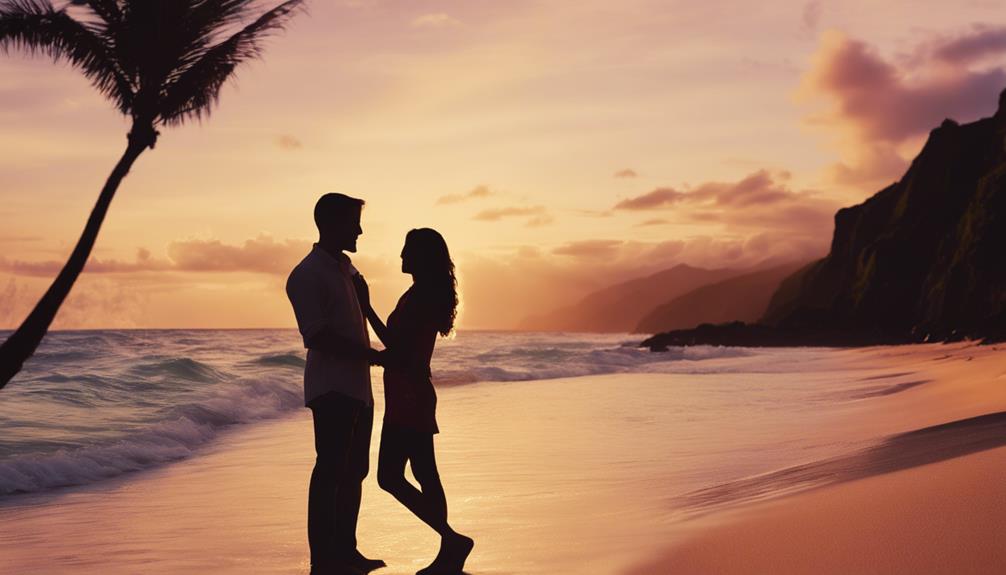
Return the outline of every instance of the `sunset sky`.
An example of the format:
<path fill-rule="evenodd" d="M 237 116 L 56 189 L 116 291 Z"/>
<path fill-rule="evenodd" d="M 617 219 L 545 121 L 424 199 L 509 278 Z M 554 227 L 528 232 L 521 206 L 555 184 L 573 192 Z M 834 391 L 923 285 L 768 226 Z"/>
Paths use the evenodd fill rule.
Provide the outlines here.
<path fill-rule="evenodd" d="M 836 1 L 512 0 L 314 0 L 285 33 L 270 39 L 264 59 L 242 69 L 207 122 L 164 130 L 156 148 L 142 155 L 117 195 L 88 268 L 57 319 L 56 327 L 293 327 L 294 319 L 282 289 L 287 273 L 316 239 L 310 211 L 319 194 L 335 190 L 367 200 L 356 263 L 369 279 L 379 312 L 386 314 L 409 280 L 398 271 L 401 242 L 409 228 L 431 226 L 443 232 L 457 261 L 464 299 L 461 328 L 513 328 L 524 316 L 570 302 L 599 287 L 683 263 L 704 267 L 748 267 L 763 261 L 809 258 L 826 254 L 835 209 L 861 201 L 900 176 L 930 129 L 947 116 L 965 122 L 994 113 L 998 92 L 1006 86 L 1006 12 L 999 1 Z M 105 178 L 124 149 L 127 124 L 73 69 L 13 53 L 0 59 L 0 328 L 16 326 L 41 294 L 74 244 Z"/>

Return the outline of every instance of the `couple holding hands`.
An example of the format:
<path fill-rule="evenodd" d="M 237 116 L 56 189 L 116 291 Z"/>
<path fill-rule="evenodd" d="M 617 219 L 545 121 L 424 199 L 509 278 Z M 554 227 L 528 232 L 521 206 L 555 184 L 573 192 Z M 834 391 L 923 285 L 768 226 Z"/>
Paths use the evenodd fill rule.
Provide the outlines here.
<path fill-rule="evenodd" d="M 446 499 L 436 465 L 433 437 L 438 431 L 435 413 L 437 398 L 431 381 L 430 362 L 438 334 L 448 336 L 454 326 L 458 303 L 454 265 L 443 237 L 432 228 L 412 229 L 407 235 L 401 255 L 403 273 L 412 274 L 413 282 L 384 323 L 370 305 L 368 286 L 344 252 L 356 253 L 357 238 L 362 234 L 361 220 L 363 200 L 331 192 L 320 197 L 313 212 L 320 238 L 311 251 L 291 272 L 286 287 L 307 352 L 304 381 L 305 403 L 312 410 L 316 457 L 309 488 L 308 527 L 312 575 L 357 575 L 385 566 L 384 561 L 366 558 L 357 550 L 356 533 L 363 479 L 367 475 L 374 410 L 370 365 L 384 366 L 385 411 L 379 449 L 378 484 L 442 537 L 438 556 L 416 575 L 458 575 L 475 543 L 448 525 Z M 368 322 L 385 347 L 381 352 L 370 348 Z M 405 463 L 409 463 L 419 489 L 405 478 Z"/>

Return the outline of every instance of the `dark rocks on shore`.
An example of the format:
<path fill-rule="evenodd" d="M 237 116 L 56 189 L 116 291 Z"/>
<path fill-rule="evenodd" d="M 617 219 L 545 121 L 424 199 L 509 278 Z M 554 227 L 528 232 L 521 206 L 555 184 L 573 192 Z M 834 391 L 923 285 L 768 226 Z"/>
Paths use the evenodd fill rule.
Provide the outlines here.
<path fill-rule="evenodd" d="M 740 321 L 726 324 L 704 324 L 692 329 L 676 330 L 655 335 L 643 341 L 640 346 L 649 348 L 653 351 L 665 351 L 671 347 L 701 345 L 709 345 L 735 347 L 850 347 L 912 343 L 912 340 L 893 334 L 855 330 L 800 328 L 785 328 L 761 324 L 747 324 Z"/>

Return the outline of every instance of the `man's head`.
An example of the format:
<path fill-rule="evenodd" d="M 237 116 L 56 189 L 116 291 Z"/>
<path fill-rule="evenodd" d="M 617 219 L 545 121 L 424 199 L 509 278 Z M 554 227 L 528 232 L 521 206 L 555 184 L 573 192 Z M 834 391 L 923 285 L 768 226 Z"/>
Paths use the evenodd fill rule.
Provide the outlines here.
<path fill-rule="evenodd" d="M 365 201 L 338 193 L 328 193 L 321 196 L 315 206 L 314 211 L 314 219 L 319 231 L 321 243 L 329 245 L 334 248 L 355 253 L 357 238 L 363 233 L 360 221 L 362 209 Z"/>

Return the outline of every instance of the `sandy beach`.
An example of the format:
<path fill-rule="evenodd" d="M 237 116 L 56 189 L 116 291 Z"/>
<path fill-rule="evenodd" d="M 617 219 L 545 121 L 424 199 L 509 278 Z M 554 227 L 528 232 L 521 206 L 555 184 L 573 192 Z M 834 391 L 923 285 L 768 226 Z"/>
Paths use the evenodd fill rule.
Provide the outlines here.
<path fill-rule="evenodd" d="M 697 534 L 656 559 L 627 572 L 632 575 L 667 573 L 684 574 L 940 574 L 1001 574 L 1006 565 L 1006 494 L 1001 483 L 1006 466 L 1006 447 L 990 451 L 863 480 L 749 509 Z"/>
<path fill-rule="evenodd" d="M 915 428 L 960 421 L 942 440 L 920 445 L 920 461 L 904 460 L 902 469 L 695 521 L 696 531 L 654 559 L 640 564 L 629 575 L 662 573 L 691 574 L 870 574 L 913 573 L 998 574 L 1006 570 L 1006 492 L 1001 484 L 1006 468 L 1006 448 L 996 446 L 1006 444 L 1006 359 L 999 347 L 957 344 L 844 352 L 888 362 L 892 368 L 910 370 L 933 379 L 870 406 L 863 425 Z M 985 414 L 984 430 L 967 418 Z"/>
<path fill-rule="evenodd" d="M 1004 565 L 1006 506 L 999 483 L 1006 466 L 1002 418 L 993 420 L 976 435 L 975 426 L 943 432 L 938 456 L 917 458 L 930 435 L 914 436 L 906 460 L 861 466 L 862 453 L 881 438 L 1006 410 L 1006 364 L 999 348 L 958 344 L 828 351 L 810 363 L 792 367 L 793 380 L 820 397 L 841 396 L 841 401 L 806 401 L 806 410 L 764 408 L 768 392 L 744 398 L 745 417 L 723 416 L 716 403 L 736 401 L 728 385 L 769 388 L 779 374 L 757 373 L 751 357 L 727 357 L 705 361 L 702 370 L 727 370 L 728 374 L 620 374 L 537 381 L 465 385 L 442 388 L 438 456 L 454 524 L 478 541 L 466 571 L 479 574 L 812 573 L 999 573 Z M 13 497 L 0 505 L 0 573 L 307 573 L 308 563 L 304 528 L 307 480 L 313 459 L 309 413 L 304 409 L 282 419 L 234 428 L 187 460 L 83 487 Z M 362 551 L 388 560 L 387 575 L 414 573 L 431 559 L 437 544 L 434 534 L 378 488 L 372 471 L 366 482 L 359 536 Z M 829 461 L 809 492 L 778 498 L 805 486 L 779 483 L 800 460 L 812 471 Z M 792 448 L 760 449 L 771 437 Z M 693 505 L 708 496 L 715 504 Z"/>

